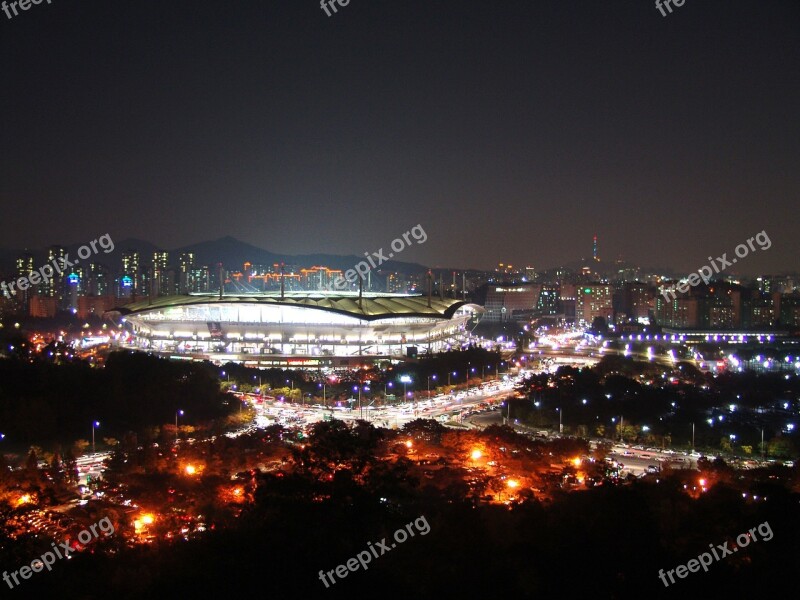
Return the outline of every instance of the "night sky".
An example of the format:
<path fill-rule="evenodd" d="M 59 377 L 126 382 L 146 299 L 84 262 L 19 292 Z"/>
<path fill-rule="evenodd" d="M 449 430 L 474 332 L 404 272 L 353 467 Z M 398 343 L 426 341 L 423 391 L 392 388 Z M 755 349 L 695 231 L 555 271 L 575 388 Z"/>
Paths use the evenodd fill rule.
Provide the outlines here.
<path fill-rule="evenodd" d="M 499 261 L 544 268 L 590 255 L 592 234 L 600 235 L 600 257 L 691 271 L 765 229 L 774 245 L 737 264 L 744 273 L 797 270 L 800 162 L 800 3 L 796 0 L 690 0 L 663 18 L 651 0 L 353 0 L 329 18 L 316 0 L 47 0 L 10 20 L 0 11 L 0 70 L 2 248 L 42 247 L 55 243 L 83 243 L 108 232 L 117 240 L 134 236 L 170 248 L 229 235 L 276 252 L 354 254 L 377 250 L 418 223 L 429 238 L 396 258 L 438 266 L 490 268 Z"/>

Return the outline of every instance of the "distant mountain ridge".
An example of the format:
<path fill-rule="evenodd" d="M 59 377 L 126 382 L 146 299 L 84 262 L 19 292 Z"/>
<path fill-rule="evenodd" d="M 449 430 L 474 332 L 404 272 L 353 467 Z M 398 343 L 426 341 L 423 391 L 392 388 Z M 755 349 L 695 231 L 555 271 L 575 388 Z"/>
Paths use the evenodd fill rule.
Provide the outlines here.
<path fill-rule="evenodd" d="M 151 260 L 153 252 L 160 250 L 169 252 L 171 266 L 177 266 L 177 256 L 184 252 L 193 252 L 195 256 L 195 264 L 212 266 L 221 262 L 228 270 L 241 270 L 245 262 L 263 265 L 271 265 L 282 262 L 287 265 L 297 265 L 302 267 L 321 266 L 344 270 L 353 268 L 358 262 L 365 260 L 365 256 L 322 254 L 296 255 L 277 253 L 243 242 L 231 236 L 227 236 L 214 240 L 208 240 L 173 249 L 159 247 L 148 241 L 134 238 L 129 238 L 119 241 L 114 240 L 115 251 L 105 255 L 102 250 L 86 262 L 95 261 L 116 269 L 120 267 L 123 252 L 128 250 L 139 251 L 142 261 Z M 6 273 L 13 272 L 16 258 L 25 253 L 30 253 L 34 258 L 36 268 L 46 263 L 47 249 L 14 249 L 0 248 L 0 265 Z M 409 273 L 418 273 L 427 271 L 428 267 L 417 263 L 390 260 L 380 265 L 379 269 Z M 65 245 L 71 261 L 81 244 Z"/>

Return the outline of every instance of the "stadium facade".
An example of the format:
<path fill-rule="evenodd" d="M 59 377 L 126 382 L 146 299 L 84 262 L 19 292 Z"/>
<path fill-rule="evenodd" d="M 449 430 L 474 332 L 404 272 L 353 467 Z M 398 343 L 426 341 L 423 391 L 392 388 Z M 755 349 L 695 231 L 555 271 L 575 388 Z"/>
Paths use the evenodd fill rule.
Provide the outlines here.
<path fill-rule="evenodd" d="M 471 332 L 485 309 L 480 306 L 463 301 L 433 297 L 392 294 L 305 292 L 224 295 L 196 294 L 147 299 L 112 310 L 125 325 L 128 333 L 119 343 L 124 346 L 186 359 L 210 360 L 217 363 L 233 361 L 256 367 L 288 366 L 305 367 L 344 367 L 390 359 L 402 360 L 417 353 L 435 352 L 460 347 L 472 340 Z"/>

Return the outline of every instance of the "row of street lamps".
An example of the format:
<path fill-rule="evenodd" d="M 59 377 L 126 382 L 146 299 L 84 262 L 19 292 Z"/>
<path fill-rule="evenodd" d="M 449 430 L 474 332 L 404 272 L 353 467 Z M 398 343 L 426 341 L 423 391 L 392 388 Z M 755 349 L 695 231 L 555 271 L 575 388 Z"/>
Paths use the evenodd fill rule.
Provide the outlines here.
<path fill-rule="evenodd" d="M 92 421 L 92 450 L 93 454 L 96 454 L 96 431 L 100 426 L 100 421 Z M 180 409 L 175 412 L 176 443 L 178 439 L 178 420 L 179 416 L 184 416 L 185 414 L 184 410 Z M 4 434 L 0 434 L 0 441 L 6 436 Z"/>

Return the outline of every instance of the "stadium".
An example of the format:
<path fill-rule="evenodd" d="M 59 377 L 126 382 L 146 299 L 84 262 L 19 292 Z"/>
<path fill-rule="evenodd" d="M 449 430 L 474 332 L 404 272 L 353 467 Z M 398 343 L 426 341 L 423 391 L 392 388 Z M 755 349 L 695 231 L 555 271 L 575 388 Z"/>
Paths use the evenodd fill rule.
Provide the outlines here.
<path fill-rule="evenodd" d="M 127 334 L 118 341 L 119 345 L 166 355 L 173 358 L 207 360 L 220 364 L 232 361 L 255 367 L 347 367 L 389 359 L 402 360 L 421 354 L 461 347 L 472 339 L 471 332 L 485 310 L 480 306 L 459 300 L 395 294 L 287 292 L 231 295 L 196 294 L 146 299 L 111 311 L 125 326 Z"/>

